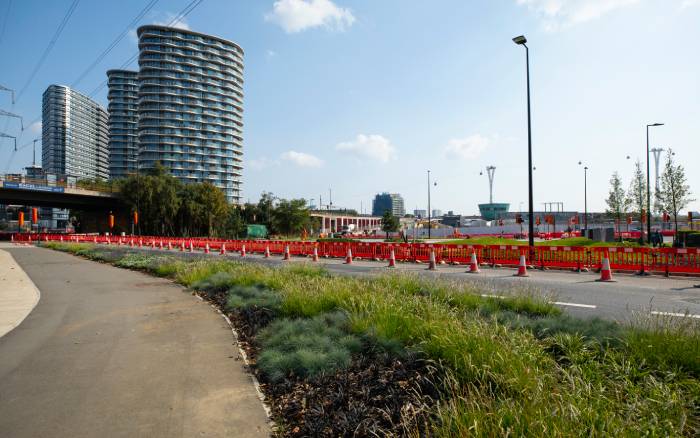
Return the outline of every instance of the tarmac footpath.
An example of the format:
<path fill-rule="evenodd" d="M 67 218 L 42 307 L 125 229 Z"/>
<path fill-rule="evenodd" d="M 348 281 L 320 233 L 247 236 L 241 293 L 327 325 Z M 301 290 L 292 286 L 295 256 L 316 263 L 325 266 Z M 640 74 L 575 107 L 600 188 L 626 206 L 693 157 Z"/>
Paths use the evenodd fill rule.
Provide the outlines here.
<path fill-rule="evenodd" d="M 225 320 L 209 305 L 170 281 L 131 271 L 89 261 L 67 254 L 36 247 L 3 247 L 0 253 L 9 253 L 42 294 L 39 302 L 20 324 L 0 339 L 0 435 L 11 437 L 180 437 L 211 436 L 261 437 L 271 435 L 268 418 L 250 375 L 246 371 L 230 328 Z"/>

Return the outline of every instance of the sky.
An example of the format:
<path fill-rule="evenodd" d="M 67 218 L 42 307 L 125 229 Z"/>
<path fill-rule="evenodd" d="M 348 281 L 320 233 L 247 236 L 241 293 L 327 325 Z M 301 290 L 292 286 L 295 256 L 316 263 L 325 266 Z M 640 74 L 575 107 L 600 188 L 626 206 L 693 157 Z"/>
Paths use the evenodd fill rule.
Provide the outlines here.
<path fill-rule="evenodd" d="M 431 208 L 476 215 L 479 202 L 488 202 L 487 166 L 495 166 L 494 201 L 511 203 L 511 211 L 527 210 L 527 139 L 525 50 L 511 39 L 526 34 L 530 53 L 535 210 L 541 210 L 544 202 L 563 202 L 565 210 L 584 210 L 584 166 L 588 166 L 588 211 L 604 211 L 611 174 L 617 170 L 628 187 L 635 160 L 645 160 L 646 124 L 666 123 L 651 130 L 651 147 L 673 148 L 677 160 L 684 165 L 694 197 L 700 199 L 700 25 L 700 0 L 352 0 L 204 0 L 176 25 L 234 41 L 245 50 L 244 151 L 243 199 L 255 202 L 264 190 L 282 198 L 302 198 L 326 204 L 331 190 L 333 205 L 370 212 L 372 199 L 379 192 L 401 193 L 408 211 L 427 208 L 427 170 L 436 184 L 431 187 Z M 89 95 L 105 81 L 107 69 L 118 68 L 138 51 L 134 31 L 138 25 L 171 22 L 192 0 L 165 0 L 79 1 L 57 40 L 51 40 L 74 0 L 0 0 L 0 85 L 18 92 L 14 106 L 9 93 L 0 91 L 0 109 L 22 115 L 27 128 L 22 132 L 17 119 L 0 117 L 0 132 L 18 136 L 19 151 L 14 153 L 12 139 L 0 139 L 0 172 L 17 172 L 32 162 L 32 139 L 40 138 L 41 95 L 49 84 L 67 84 Z M 95 100 L 107 107 L 106 88 L 93 93 Z M 123 38 L 104 56 L 99 56 L 123 33 Z M 700 211 L 697 200 L 689 208 Z M 146 7 L 144 17 L 133 23 Z M 48 55 L 38 64 L 49 45 Z"/>

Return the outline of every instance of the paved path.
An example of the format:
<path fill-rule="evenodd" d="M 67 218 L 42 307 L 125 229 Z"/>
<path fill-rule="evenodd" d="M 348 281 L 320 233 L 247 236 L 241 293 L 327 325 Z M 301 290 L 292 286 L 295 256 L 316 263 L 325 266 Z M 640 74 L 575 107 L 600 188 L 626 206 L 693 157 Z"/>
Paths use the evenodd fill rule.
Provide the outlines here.
<path fill-rule="evenodd" d="M 266 415 L 249 376 L 245 372 L 230 330 L 223 318 L 209 306 L 171 282 L 134 272 L 88 261 L 66 254 L 40 248 L 18 247 L 8 250 L 42 293 L 40 303 L 19 326 L 0 339 L 0 437 L 122 437 L 269 436 L 269 428 Z"/>
<path fill-rule="evenodd" d="M 0 337 L 17 327 L 38 303 L 40 298 L 40 293 L 34 284 L 19 266 L 9 252 L 4 251 L 0 248 Z"/>

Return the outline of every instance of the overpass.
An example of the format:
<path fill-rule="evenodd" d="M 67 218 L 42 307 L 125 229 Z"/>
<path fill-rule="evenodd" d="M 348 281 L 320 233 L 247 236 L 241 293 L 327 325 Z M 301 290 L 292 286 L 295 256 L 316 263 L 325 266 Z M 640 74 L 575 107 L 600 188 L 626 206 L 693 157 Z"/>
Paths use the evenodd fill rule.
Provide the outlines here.
<path fill-rule="evenodd" d="M 15 175 L 0 175 L 0 205 L 21 205 L 73 209 L 87 211 L 101 211 L 120 210 L 126 208 L 116 191 L 100 191 L 81 188 L 74 184 L 70 185 L 60 182 L 50 183 L 45 180 L 35 180 Z"/>

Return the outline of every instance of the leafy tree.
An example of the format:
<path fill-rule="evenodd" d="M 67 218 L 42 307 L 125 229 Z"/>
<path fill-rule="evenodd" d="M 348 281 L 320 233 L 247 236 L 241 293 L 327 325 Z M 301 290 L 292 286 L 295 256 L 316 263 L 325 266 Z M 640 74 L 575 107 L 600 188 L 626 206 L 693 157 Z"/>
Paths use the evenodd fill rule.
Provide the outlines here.
<path fill-rule="evenodd" d="M 624 216 L 626 216 L 630 206 L 630 199 L 627 197 L 620 178 L 617 171 L 612 174 L 610 181 L 610 188 L 609 195 L 606 201 L 607 206 L 606 213 L 617 220 L 618 224 L 621 224 Z"/>
<path fill-rule="evenodd" d="M 383 215 L 381 222 L 382 226 L 382 230 L 386 233 L 386 238 L 389 239 L 389 233 L 398 231 L 400 223 L 398 218 L 394 216 L 390 210 L 386 210 Z"/>
<path fill-rule="evenodd" d="M 667 155 L 663 173 L 661 177 L 661 185 L 659 195 L 659 199 L 663 208 L 674 216 L 676 236 L 678 232 L 678 214 L 680 210 L 688 206 L 689 203 L 695 201 L 690 196 L 690 188 L 687 182 L 684 169 L 682 165 L 674 163 L 672 150 L 668 149 Z"/>
<path fill-rule="evenodd" d="M 206 235 L 210 237 L 217 234 L 216 230 L 224 230 L 229 207 L 224 193 L 209 182 L 194 184 L 185 184 L 180 192 L 181 206 L 178 215 L 180 222 L 180 229 L 184 235 Z"/>
<path fill-rule="evenodd" d="M 238 238 L 244 236 L 246 231 L 246 224 L 243 219 L 242 208 L 236 205 L 230 205 L 228 208 L 228 212 L 225 218 L 222 231 L 221 236 L 227 238 Z"/>
<path fill-rule="evenodd" d="M 628 201 L 632 211 L 639 215 L 640 224 L 642 221 L 642 217 L 647 208 L 646 195 L 646 177 L 642 169 L 642 164 L 638 159 L 635 164 L 635 169 L 629 189 L 628 194 Z"/>
<path fill-rule="evenodd" d="M 182 186 L 181 182 L 170 175 L 161 164 L 156 162 L 156 166 L 144 175 L 132 175 L 120 181 L 120 195 L 132 212 L 136 211 L 139 215 L 138 232 L 144 234 L 162 235 L 169 234 L 176 234 L 175 221 L 180 205 L 179 192 Z"/>
<path fill-rule="evenodd" d="M 291 199 L 293 200 L 280 199 L 278 203 L 272 212 L 272 221 L 273 229 L 277 232 L 286 235 L 301 233 L 305 229 L 309 227 L 310 223 L 310 215 L 304 199 Z"/>
<path fill-rule="evenodd" d="M 257 205 L 257 218 L 251 223 L 257 223 L 266 225 L 271 232 L 275 232 L 273 225 L 273 213 L 275 209 L 274 203 L 276 199 L 272 193 L 268 192 L 263 192 L 259 201 Z"/>

